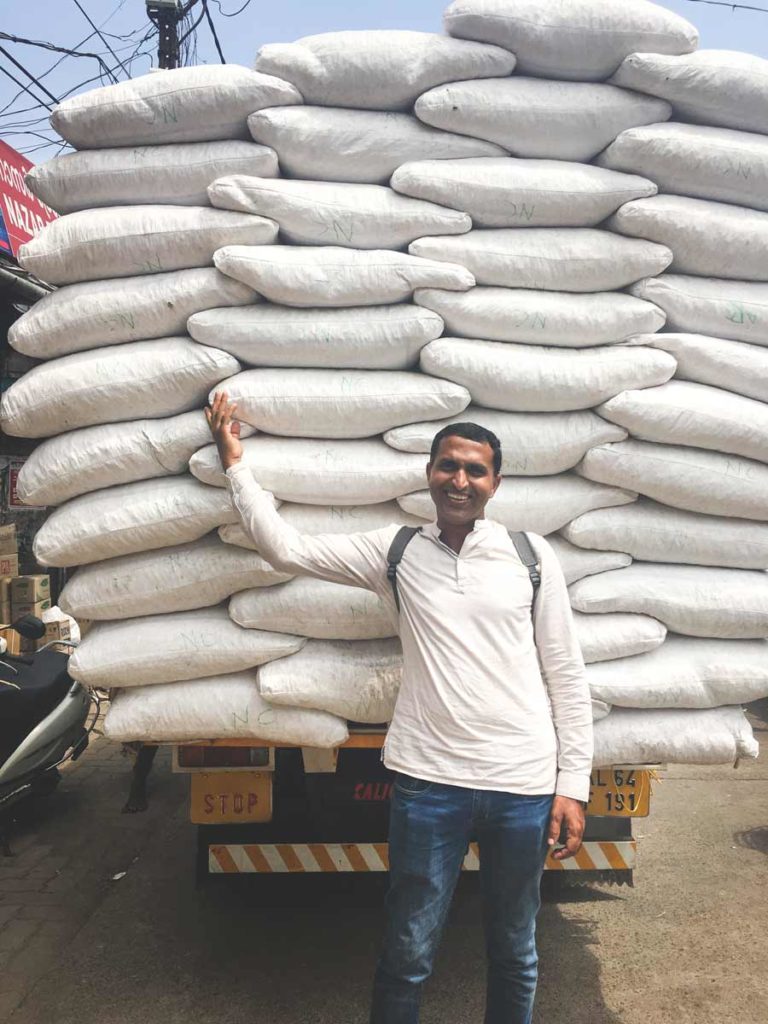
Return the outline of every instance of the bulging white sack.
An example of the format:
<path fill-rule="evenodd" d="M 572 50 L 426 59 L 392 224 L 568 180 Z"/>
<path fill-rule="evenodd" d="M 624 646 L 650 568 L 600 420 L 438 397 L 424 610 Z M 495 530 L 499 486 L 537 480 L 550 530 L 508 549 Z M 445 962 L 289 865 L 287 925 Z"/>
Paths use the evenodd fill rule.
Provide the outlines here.
<path fill-rule="evenodd" d="M 632 612 L 650 615 L 662 621 L 670 631 L 691 636 L 744 639 L 768 637 L 768 575 L 761 571 L 668 564 L 635 562 L 630 566 L 582 579 L 570 587 L 571 604 L 576 610 L 589 613 L 612 612 Z"/>
<path fill-rule="evenodd" d="M 202 207 L 188 207 L 164 205 L 144 205 L 79 211 L 53 221 L 19 249 L 19 261 L 24 268 L 44 280 L 57 285 L 109 278 L 116 278 L 209 266 L 216 250 L 227 244 L 266 245 L 275 241 L 278 229 L 274 222 L 250 215 Z"/>
<path fill-rule="evenodd" d="M 557 557 L 568 585 L 589 575 L 607 571 L 629 565 L 632 560 L 630 556 L 617 551 L 598 550 L 590 551 L 575 546 L 558 534 L 552 534 L 548 539 Z"/>
<path fill-rule="evenodd" d="M 422 525 L 422 521 L 417 517 L 405 514 L 395 500 L 367 505 L 349 506 L 327 506 L 302 504 L 287 502 L 282 504 L 280 514 L 284 521 L 302 533 L 313 535 L 328 533 L 356 533 L 381 529 L 391 525 Z M 220 538 L 226 543 L 257 550 L 256 545 L 240 523 L 222 525 L 218 531 Z"/>
<path fill-rule="evenodd" d="M 236 593 L 229 603 L 229 616 L 242 627 L 295 633 L 312 638 L 347 640 L 377 639 L 397 635 L 397 624 L 383 599 L 372 591 L 307 577 L 299 577 L 279 586 L 258 587 Z"/>
<path fill-rule="evenodd" d="M 646 498 L 640 498 L 637 502 L 623 508 L 595 510 L 575 519 L 563 528 L 564 537 L 583 548 L 626 552 L 636 559 L 649 562 L 667 562 L 749 569 L 768 569 L 768 524 L 725 516 L 702 515 L 662 505 Z"/>
<path fill-rule="evenodd" d="M 625 428 L 633 436 L 642 440 L 705 448 L 768 462 L 768 406 L 764 403 L 710 386 L 684 381 L 672 380 L 657 388 L 625 391 L 604 403 L 598 409 L 599 414 Z"/>
<path fill-rule="evenodd" d="M 254 552 L 226 544 L 215 533 L 198 540 L 179 545 L 112 558 L 82 567 L 67 582 L 60 596 L 61 607 L 75 617 L 93 620 L 114 620 L 189 610 L 214 606 L 238 591 L 259 587 L 269 588 L 290 579 L 289 575 L 277 571 Z"/>
<path fill-rule="evenodd" d="M 356 641 L 327 641 L 310 639 L 297 655 L 261 669 L 258 676 L 259 693 L 270 703 L 325 710 L 351 721 L 370 723 L 388 722 L 392 716 L 402 676 L 402 654 L 399 639 Z"/>
<path fill-rule="evenodd" d="M 72 97 L 58 104 L 51 117 L 52 128 L 77 149 L 101 148 L 107 146 L 132 146 L 247 138 L 246 118 L 260 108 L 303 103 L 301 95 L 289 82 L 236 65 L 226 64 L 193 66 L 149 74 Z"/>
<path fill-rule="evenodd" d="M 677 361 L 676 378 L 725 389 L 734 393 L 763 402 L 768 402 L 768 347 L 694 334 L 665 332 L 657 334 L 639 335 L 632 339 L 632 343 L 651 346 L 669 352 Z"/>
<path fill-rule="evenodd" d="M 208 487 L 186 475 L 138 482 L 108 488 L 77 497 L 55 510 L 37 532 L 34 542 L 35 556 L 41 565 L 58 566 L 75 566 L 132 553 L 170 546 L 198 539 L 219 525 L 239 521 L 227 491 Z"/>
<path fill-rule="evenodd" d="M 52 437 L 38 445 L 25 461 L 18 476 L 17 491 L 22 501 L 32 505 L 58 505 L 78 495 L 110 486 L 185 472 L 192 453 L 211 442 L 211 434 L 202 410 L 196 410 L 167 419 L 150 419 L 90 427 Z"/>
<path fill-rule="evenodd" d="M 623 707 L 640 708 L 709 708 L 746 703 L 768 696 L 768 640 L 750 640 L 694 639 L 680 636 L 670 636 L 659 648 L 645 654 L 591 665 L 586 672 L 592 697 Z"/>
<path fill-rule="evenodd" d="M 675 255 L 670 269 L 676 273 L 751 281 L 768 281 L 768 214 L 737 206 L 685 197 L 662 195 L 626 203 L 607 223 L 610 228 L 628 236 L 644 238 L 668 246 Z"/>
<path fill-rule="evenodd" d="M 398 192 L 467 212 L 477 228 L 528 227 L 594 227 L 628 200 L 653 195 L 658 191 L 656 185 L 646 178 L 612 172 L 594 166 L 557 160 L 531 160 L 486 157 L 457 160 L 422 160 L 401 165 L 392 176 L 391 184 Z"/>
<path fill-rule="evenodd" d="M 663 309 L 667 316 L 667 329 L 673 331 L 697 333 L 768 346 L 768 283 L 734 281 L 664 273 L 662 276 L 638 282 L 630 290 L 633 295 L 655 303 Z"/>
<path fill-rule="evenodd" d="M 623 429 L 607 422 L 589 410 L 561 413 L 526 413 L 506 412 L 470 405 L 461 414 L 444 420 L 414 423 L 387 431 L 384 435 L 384 442 L 401 451 L 429 454 L 434 436 L 443 427 L 453 422 L 473 422 L 490 429 L 500 440 L 502 451 L 502 472 L 507 475 L 529 476 L 545 476 L 562 472 L 573 467 L 593 445 L 622 440 L 627 436 Z"/>
<path fill-rule="evenodd" d="M 241 370 L 234 357 L 220 350 L 200 345 L 185 337 L 159 339 L 79 352 L 36 366 L 5 391 L 0 402 L 0 424 L 4 432 L 15 436 L 44 437 L 95 424 L 134 420 L 138 417 L 169 417 L 203 405 L 212 386 Z"/>
<path fill-rule="evenodd" d="M 629 387 L 640 388 L 651 387 L 669 380 L 675 369 L 674 359 L 666 353 L 655 350 L 620 346 L 573 350 L 448 337 L 442 337 L 428 344 L 421 352 L 421 368 L 426 373 L 462 384 L 470 391 L 473 403 L 497 409 L 520 412 L 551 412 L 587 409 Z"/>
<path fill-rule="evenodd" d="M 217 178 L 207 189 L 211 204 L 218 208 L 250 213 L 273 219 L 279 224 L 281 239 L 299 245 L 332 245 L 363 249 L 401 249 L 422 235 L 465 233 L 473 226 L 467 214 L 418 199 L 408 198 L 382 185 L 342 184 L 319 181 L 271 180 L 241 174 Z"/>
<path fill-rule="evenodd" d="M 242 671 L 294 653 L 305 644 L 304 638 L 273 632 L 243 629 L 231 621 L 224 606 L 214 608 L 147 616 L 120 621 L 98 622 L 89 631 L 69 661 L 69 674 L 85 686 L 104 687 L 133 687 Z"/>
<path fill-rule="evenodd" d="M 276 149 L 283 174 L 293 178 L 359 183 L 386 184 L 397 167 L 411 160 L 496 156 L 506 156 L 505 150 L 491 143 L 430 128 L 409 114 L 308 106 L 265 110 L 253 114 L 247 121 L 251 134 L 256 141 Z"/>
<path fill-rule="evenodd" d="M 648 764 L 671 763 L 696 764 L 731 764 L 741 757 L 756 757 L 759 749 L 746 716 L 739 706 L 703 710 L 681 709 L 648 710 L 616 708 L 603 720 L 595 724 L 593 767 L 607 767 L 614 764 Z"/>
<path fill-rule="evenodd" d="M 517 157 L 567 160 L 589 162 L 624 130 L 634 126 L 667 121 L 671 114 L 671 107 L 665 101 L 620 89 L 612 85 L 577 82 L 549 81 L 516 75 L 512 77 L 458 82 L 437 87 L 419 96 L 414 109 L 417 117 L 428 125 L 496 143 Z"/>
<path fill-rule="evenodd" d="M 649 616 L 627 613 L 606 613 L 589 615 L 574 611 L 573 620 L 584 660 L 587 664 L 638 655 L 655 649 L 665 641 L 667 629 L 661 622 Z"/>
<path fill-rule="evenodd" d="M 672 104 L 677 117 L 691 122 L 766 134 L 768 130 L 768 61 L 753 54 L 726 50 L 702 50 L 681 56 L 670 56 L 652 52 L 636 52 L 626 57 L 611 80 L 616 84 L 664 98 Z"/>
<path fill-rule="evenodd" d="M 627 129 L 597 158 L 598 165 L 619 171 L 647 176 L 657 184 L 660 192 L 737 204 L 757 210 L 768 210 L 768 138 L 762 135 L 710 127 L 670 122 Z"/>
<path fill-rule="evenodd" d="M 531 531 L 545 536 L 559 529 L 572 519 L 592 509 L 631 502 L 637 497 L 634 493 L 616 488 L 593 484 L 573 474 L 564 473 L 549 477 L 505 477 L 497 492 L 487 505 L 488 517 L 513 531 Z M 398 497 L 398 502 L 404 511 L 426 520 L 435 520 L 435 509 L 428 489 Z"/>
<path fill-rule="evenodd" d="M 517 55 L 518 69 L 523 74 L 595 82 L 608 77 L 629 53 L 648 50 L 658 53 L 681 54 L 695 49 L 699 34 L 692 24 L 673 12 L 644 0 L 565 0 L 543 7 L 534 0 L 454 0 L 444 12 L 445 29 L 453 36 L 495 43 L 508 48 Z"/>
<path fill-rule="evenodd" d="M 577 470 L 588 479 L 637 491 L 666 505 L 707 514 L 768 521 L 768 465 L 752 460 L 702 449 L 663 444 L 653 444 L 631 439 L 615 444 L 603 444 L 589 449 Z"/>
<path fill-rule="evenodd" d="M 392 371 L 313 369 L 255 369 L 244 371 L 219 385 L 237 405 L 238 418 L 266 433 L 282 436 L 341 438 L 371 437 L 416 417 L 428 419 L 459 413 L 469 404 L 469 392 L 461 386 L 422 374 Z"/>
<path fill-rule="evenodd" d="M 390 111 L 408 111 L 421 93 L 444 82 L 512 74 L 516 59 L 508 50 L 426 32 L 379 30 L 331 32 L 304 37 L 292 43 L 267 44 L 258 51 L 256 70 L 285 79 L 295 84 L 308 104 Z"/>
<path fill-rule="evenodd" d="M 651 277 L 662 272 L 672 262 L 672 252 L 668 248 L 643 240 L 625 238 L 609 232 L 588 228 L 475 229 L 462 236 L 421 238 L 409 245 L 409 252 L 427 259 L 448 261 L 466 267 L 473 275 L 477 284 L 511 288 L 538 289 L 571 292 L 599 292 L 623 288 L 644 276 Z"/>
<path fill-rule="evenodd" d="M 414 296 L 415 301 L 439 314 L 445 323 L 446 333 L 471 338 L 573 348 L 584 348 L 624 341 L 638 333 L 658 331 L 664 325 L 665 317 L 659 307 L 622 293 L 602 292 L 579 294 L 564 292 L 477 286 L 461 294 L 433 289 L 419 289 Z"/>
<path fill-rule="evenodd" d="M 75 284 L 55 290 L 36 303 L 8 328 L 8 341 L 17 351 L 35 358 L 48 359 L 84 350 L 133 341 L 174 336 L 184 333 L 187 320 L 193 313 L 213 307 L 247 306 L 259 300 L 254 290 L 212 268 L 205 267 L 164 273 Z"/>
<path fill-rule="evenodd" d="M 351 505 L 372 504 L 390 500 L 423 486 L 426 460 L 423 456 L 396 452 L 379 439 L 323 440 L 295 438 L 259 437 L 245 440 L 243 459 L 261 485 L 282 500 L 317 505 Z M 227 485 L 215 445 L 199 450 L 190 461 L 190 471 L 201 481 L 219 487 Z"/>
<path fill-rule="evenodd" d="M 316 747 L 333 747 L 346 741 L 348 734 L 346 722 L 326 712 L 270 705 L 258 694 L 255 671 L 127 689 L 113 696 L 104 725 L 105 734 L 115 742 L 154 741 L 174 742 L 215 738 L 253 739 L 269 743 Z"/>
<path fill-rule="evenodd" d="M 387 250 L 358 250 L 335 246 L 250 246 L 228 245 L 216 251 L 214 258 L 217 268 L 224 273 L 253 287 L 271 302 L 300 307 L 372 306 L 409 299 L 416 288 L 427 287 L 466 290 L 475 284 L 474 276 L 463 266 Z"/>
<path fill-rule="evenodd" d="M 25 178 L 26 184 L 35 195 L 61 214 L 99 207 L 148 204 L 208 206 L 207 188 L 214 179 L 225 174 L 250 174 L 272 179 L 278 172 L 277 154 L 269 148 L 250 142 L 234 141 L 188 143 L 145 147 L 86 150 L 61 156 L 31 168 Z"/>
<path fill-rule="evenodd" d="M 227 350 L 243 363 L 257 366 L 354 368 L 403 370 L 413 367 L 424 344 L 440 336 L 444 326 L 441 318 L 430 310 L 411 304 L 330 309 L 321 308 L 299 309 L 264 303 L 236 310 L 231 308 L 211 309 L 196 313 L 188 319 L 188 331 L 196 341 Z"/>

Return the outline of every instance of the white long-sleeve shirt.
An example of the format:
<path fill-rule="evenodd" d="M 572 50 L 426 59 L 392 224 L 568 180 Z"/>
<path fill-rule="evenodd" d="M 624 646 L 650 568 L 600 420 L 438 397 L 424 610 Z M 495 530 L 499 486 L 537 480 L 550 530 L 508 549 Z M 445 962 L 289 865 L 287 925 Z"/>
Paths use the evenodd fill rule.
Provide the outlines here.
<path fill-rule="evenodd" d="M 442 542 L 436 521 L 425 525 L 409 544 L 398 569 L 399 615 L 387 574 L 387 552 L 399 526 L 355 534 L 303 535 L 283 521 L 247 466 L 239 463 L 226 471 L 233 502 L 260 553 L 278 569 L 369 589 L 377 593 L 387 605 L 403 645 L 403 679 L 383 751 L 386 767 L 423 779 L 464 787 L 534 795 L 553 793 L 587 801 L 593 749 L 591 703 L 563 574 L 551 546 L 539 535 L 529 535 L 539 557 L 542 581 L 531 617 L 532 588 L 527 568 L 522 564 L 505 527 L 488 519 L 477 520 L 458 554 Z"/>

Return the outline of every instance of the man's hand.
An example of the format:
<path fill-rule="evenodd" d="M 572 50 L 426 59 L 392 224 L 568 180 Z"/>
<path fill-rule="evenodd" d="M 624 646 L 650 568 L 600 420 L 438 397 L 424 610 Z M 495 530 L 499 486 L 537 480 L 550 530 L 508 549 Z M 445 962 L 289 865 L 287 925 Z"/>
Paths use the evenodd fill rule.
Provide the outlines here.
<path fill-rule="evenodd" d="M 237 410 L 236 403 L 229 403 L 227 392 L 216 391 L 211 406 L 205 406 L 205 414 L 214 440 L 216 444 L 221 462 L 225 471 L 240 461 L 242 457 L 243 450 L 240 438 L 240 423 L 233 419 Z"/>
<path fill-rule="evenodd" d="M 563 860 L 574 856 L 580 849 L 585 826 L 585 812 L 581 802 L 571 798 L 556 795 L 553 802 L 549 826 L 548 845 L 550 849 L 555 845 L 559 838 L 563 824 L 566 830 L 566 842 L 564 847 L 556 850 L 551 854 L 555 860 Z"/>

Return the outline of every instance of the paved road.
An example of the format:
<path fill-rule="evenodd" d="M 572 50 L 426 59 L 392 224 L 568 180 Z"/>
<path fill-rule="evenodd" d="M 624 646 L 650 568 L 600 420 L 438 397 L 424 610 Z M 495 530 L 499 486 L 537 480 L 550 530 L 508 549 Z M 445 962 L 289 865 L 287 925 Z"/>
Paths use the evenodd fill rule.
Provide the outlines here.
<path fill-rule="evenodd" d="M 219 880 L 199 892 L 193 886 L 193 833 L 186 820 L 186 781 L 168 772 L 167 759 L 155 776 L 151 810 L 137 817 L 120 814 L 130 766 L 115 747 L 100 739 L 67 775 L 58 791 L 28 810 L 16 828 L 13 859 L 0 859 L 0 1020 L 5 1024 L 182 1024 L 363 1024 L 380 923 L 380 889 L 371 878 L 297 879 L 265 898 L 264 879 Z M 753 721 L 766 750 L 760 761 L 733 768 L 676 767 L 656 789 L 650 818 L 639 824 L 641 864 L 634 888 L 580 888 L 546 902 L 539 919 L 541 979 L 535 1024 L 765 1024 L 765 950 L 768 922 L 768 701 L 755 705 Z M 463 879 L 422 1016 L 425 1024 L 477 1024 L 482 1018 L 483 960 L 475 878 Z"/>

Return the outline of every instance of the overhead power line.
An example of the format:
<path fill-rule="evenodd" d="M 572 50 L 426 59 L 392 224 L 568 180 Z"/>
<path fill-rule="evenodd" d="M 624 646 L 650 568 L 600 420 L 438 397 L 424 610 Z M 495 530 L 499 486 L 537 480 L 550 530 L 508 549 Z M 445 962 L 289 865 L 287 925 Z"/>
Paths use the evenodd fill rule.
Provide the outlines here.
<path fill-rule="evenodd" d="M 216 30 L 208 5 L 207 0 L 202 0 L 203 8 L 210 29 L 222 64 L 226 64 L 226 60 L 223 53 Z"/>
<path fill-rule="evenodd" d="M 56 52 L 62 53 L 73 56 L 81 56 L 93 58 L 99 63 L 103 73 L 109 75 L 111 71 L 100 55 L 92 52 L 76 50 L 64 47 L 60 47 L 45 41 L 27 39 L 4 32 L 0 31 L 0 39 L 46 49 Z"/>
<path fill-rule="evenodd" d="M 109 51 L 128 77 L 130 77 L 123 63 L 117 55 L 108 41 L 85 10 L 79 0 L 73 0 L 74 4 L 83 15 L 95 32 L 106 46 Z M 113 75 L 115 82 L 119 80 Z"/>
<path fill-rule="evenodd" d="M 739 9 L 764 13 L 768 14 L 768 8 L 758 6 L 739 3 L 732 3 L 725 0 L 689 0 L 689 2 L 694 2 L 703 3 L 708 5 L 726 7 L 734 10 Z"/>
<path fill-rule="evenodd" d="M 9 78 L 24 91 L 28 93 L 37 102 L 38 106 L 45 106 L 50 112 L 53 108 L 49 104 L 42 100 L 31 91 L 27 85 L 17 78 L 8 70 L 0 65 L 0 71 Z"/>
<path fill-rule="evenodd" d="M 222 9 L 220 0 L 214 0 L 218 8 L 221 15 L 228 18 L 235 17 L 242 13 L 250 4 L 253 0 L 248 0 L 236 11 L 229 13 L 226 12 Z"/>
<path fill-rule="evenodd" d="M 0 52 L 18 68 L 32 82 L 56 104 L 60 101 L 30 72 L 3 47 L 0 46 Z"/>

